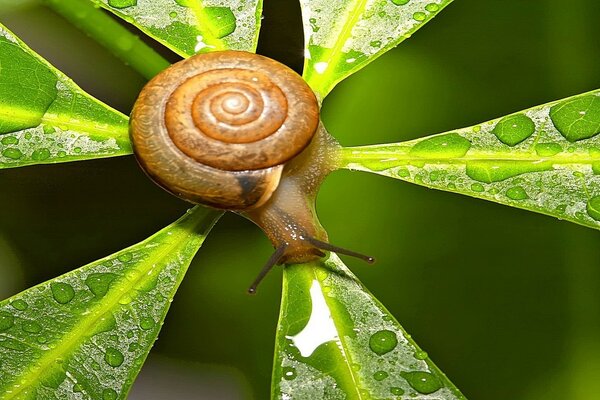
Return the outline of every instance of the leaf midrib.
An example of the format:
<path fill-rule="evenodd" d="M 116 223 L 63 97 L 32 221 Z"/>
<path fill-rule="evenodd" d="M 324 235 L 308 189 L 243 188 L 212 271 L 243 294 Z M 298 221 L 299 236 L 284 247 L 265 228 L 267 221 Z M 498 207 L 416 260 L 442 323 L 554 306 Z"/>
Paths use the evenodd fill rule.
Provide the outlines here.
<path fill-rule="evenodd" d="M 323 291 L 323 287 L 320 281 L 317 276 L 316 269 L 318 267 L 313 267 L 313 277 L 314 281 L 318 282 L 321 292 L 324 298 L 330 313 L 332 317 L 332 321 L 335 327 L 340 344 L 339 348 L 342 355 L 343 360 L 345 361 L 346 369 L 348 370 L 353 383 L 352 387 L 356 389 L 357 400 L 363 400 L 363 397 L 359 388 L 359 379 L 356 375 L 355 371 L 352 367 L 352 356 L 347 352 L 347 348 L 345 340 L 338 325 L 338 322 L 336 318 L 328 301 L 328 297 Z"/>
<path fill-rule="evenodd" d="M 475 153 L 453 158 L 435 157 L 423 157 L 413 156 L 409 154 L 399 154 L 395 152 L 361 151 L 359 153 L 351 154 L 357 149 L 345 148 L 343 157 L 344 165 L 355 164 L 360 164 L 366 161 L 374 162 L 391 163 L 395 162 L 399 163 L 406 162 L 406 163 L 415 162 L 447 164 L 462 164 L 470 162 L 524 162 L 541 163 L 550 162 L 554 164 L 592 164 L 600 161 L 600 157 L 594 157 L 587 154 L 573 153 L 569 155 L 557 156 L 549 156 L 545 157 L 534 154 L 522 154 L 516 153 L 500 156 L 496 153 Z"/>
<path fill-rule="evenodd" d="M 95 134 L 106 138 L 123 139 L 128 136 L 127 117 L 124 117 L 124 123 L 121 125 L 106 123 L 101 123 L 107 127 L 100 127 L 91 120 L 83 119 L 76 121 L 70 116 L 63 114 L 51 114 L 47 113 L 42 116 L 39 124 L 35 127 L 45 124 L 51 126 L 65 127 L 84 134 L 89 133 Z M 0 119 L 23 121 L 28 122 L 39 118 L 38 114 L 25 109 L 10 107 L 3 105 L 0 109 Z M 29 129 L 36 127 L 26 128 Z"/>
<path fill-rule="evenodd" d="M 90 310 L 89 317 L 83 319 L 84 323 L 77 325 L 80 327 L 66 335 L 66 340 L 62 340 L 62 344 L 44 354 L 36 363 L 41 367 L 32 374 L 21 375 L 16 378 L 24 378 L 20 380 L 20 384 L 17 390 L 1 398 L 7 400 L 12 399 L 16 399 L 20 393 L 24 390 L 33 386 L 37 380 L 47 369 L 62 354 L 72 354 L 72 350 L 81 342 L 81 338 L 86 336 L 83 332 L 90 332 L 92 327 L 97 323 L 99 319 L 116 306 L 123 295 L 131 290 L 146 278 L 148 273 L 156 263 L 181 244 L 186 237 L 194 234 L 192 230 L 188 230 L 182 227 L 183 232 L 170 236 L 173 240 L 157 254 L 143 261 L 147 267 L 142 269 L 142 272 L 137 279 L 130 281 L 123 278 L 119 284 L 111 288 L 111 292 L 116 294 L 112 300 L 108 302 L 99 302 L 97 306 Z M 130 249 L 125 249 L 111 256 L 111 260 L 115 256 L 130 251 Z M 147 244 L 156 237 L 152 237 L 141 243 Z M 107 259 L 97 261 L 100 263 Z M 129 290 L 122 289 L 129 288 Z"/>

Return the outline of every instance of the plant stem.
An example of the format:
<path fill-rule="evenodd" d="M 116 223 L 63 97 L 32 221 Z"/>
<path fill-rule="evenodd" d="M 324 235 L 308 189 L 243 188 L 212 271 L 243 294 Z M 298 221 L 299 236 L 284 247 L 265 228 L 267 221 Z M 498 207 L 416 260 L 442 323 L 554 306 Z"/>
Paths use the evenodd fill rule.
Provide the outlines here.
<path fill-rule="evenodd" d="M 62 16 L 112 53 L 146 78 L 150 79 L 169 66 L 171 64 L 139 38 L 102 11 L 94 6 L 89 0 L 44 0 L 43 4 Z"/>

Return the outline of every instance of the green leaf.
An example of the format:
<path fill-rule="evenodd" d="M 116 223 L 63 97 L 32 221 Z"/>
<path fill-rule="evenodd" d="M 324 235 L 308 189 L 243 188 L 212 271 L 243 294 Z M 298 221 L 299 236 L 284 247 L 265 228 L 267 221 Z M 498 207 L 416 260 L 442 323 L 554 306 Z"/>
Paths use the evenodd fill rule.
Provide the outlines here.
<path fill-rule="evenodd" d="M 331 255 L 329 259 L 316 264 L 299 264 L 286 266 L 284 274 L 283 297 L 277 333 L 276 351 L 272 384 L 272 398 L 297 399 L 387 399 L 402 395 L 408 398 L 465 399 L 459 391 L 433 363 L 382 305 L 364 287 L 336 255 Z"/>
<path fill-rule="evenodd" d="M 434 17 L 453 0 L 381 0 L 377 1 L 357 0 L 301 0 L 306 50 L 304 77 L 309 84 L 320 97 L 324 98 L 338 82 L 360 69 L 413 34 L 418 29 Z"/>
<path fill-rule="evenodd" d="M 147 34 L 182 56 L 188 57 L 198 53 L 222 50 L 241 50 L 254 52 L 257 45 L 262 9 L 262 0 L 157 0 L 149 1 L 127 0 L 92 0 L 98 4 L 134 25 Z"/>
<path fill-rule="evenodd" d="M 221 214 L 204 208 L 196 208 L 174 223 L 146 240 L 133 246 L 30 289 L 0 303 L 0 399 L 125 399 L 130 388 L 159 332 L 169 306 L 190 262 L 212 226 Z"/>
<path fill-rule="evenodd" d="M 44 4 L 59 14 L 99 43 L 146 78 L 151 79 L 171 64 L 123 25 L 88 0 L 42 0 Z"/>
<path fill-rule="evenodd" d="M 57 70 L 30 49 L 13 34 L 0 24 L 0 169 L 36 164 L 52 163 L 124 155 L 132 152 L 128 136 L 128 121 L 127 117 L 88 95 L 63 74 Z"/>
<path fill-rule="evenodd" d="M 476 126 L 402 143 L 349 148 L 343 149 L 343 163 L 346 168 L 372 172 L 434 188 L 459 193 L 553 216 L 600 230 L 600 134 L 600 90 L 594 91 L 533 108 Z"/>

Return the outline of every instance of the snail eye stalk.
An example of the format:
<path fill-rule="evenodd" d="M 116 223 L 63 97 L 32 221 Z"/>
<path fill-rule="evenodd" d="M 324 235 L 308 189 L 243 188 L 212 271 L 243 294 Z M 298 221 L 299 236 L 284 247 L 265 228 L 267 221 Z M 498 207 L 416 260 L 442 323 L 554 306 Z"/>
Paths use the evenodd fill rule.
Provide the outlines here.
<path fill-rule="evenodd" d="M 311 244 L 315 247 L 321 250 L 328 251 L 353 257 L 363 260 L 370 264 L 375 263 L 375 258 L 350 250 L 339 247 L 326 242 L 321 241 L 317 239 L 310 237 L 305 237 L 305 240 Z"/>
<path fill-rule="evenodd" d="M 356 252 L 336 246 L 326 242 L 324 242 L 309 236 L 305 236 L 304 239 L 305 240 L 316 248 L 320 250 L 328 251 L 353 257 L 363 260 L 370 264 L 375 263 L 375 258 Z M 278 247 L 268 260 L 248 290 L 248 294 L 255 294 L 258 286 L 260 283 L 273 267 L 279 264 L 288 246 L 287 244 L 283 244 Z"/>
<path fill-rule="evenodd" d="M 273 267 L 279 263 L 283 256 L 286 249 L 289 246 L 285 243 L 278 247 L 268 260 L 248 290 L 248 294 L 255 294 L 257 287 L 264 278 Z"/>

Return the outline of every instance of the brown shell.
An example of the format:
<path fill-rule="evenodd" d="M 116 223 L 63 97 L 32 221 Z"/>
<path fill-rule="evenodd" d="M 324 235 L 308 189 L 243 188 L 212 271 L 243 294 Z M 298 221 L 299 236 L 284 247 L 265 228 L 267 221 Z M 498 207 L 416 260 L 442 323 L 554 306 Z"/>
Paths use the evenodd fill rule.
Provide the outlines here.
<path fill-rule="evenodd" d="M 251 53 L 235 51 L 224 51 L 197 55 L 173 65 L 151 80 L 144 88 L 135 103 L 130 122 L 130 134 L 137 159 L 149 176 L 161 186 L 178 196 L 192 202 L 225 209 L 242 210 L 258 207 L 266 202 L 278 185 L 284 163 L 296 156 L 309 144 L 317 129 L 319 121 L 319 106 L 314 94 L 302 78 L 289 68 L 271 59 Z"/>

